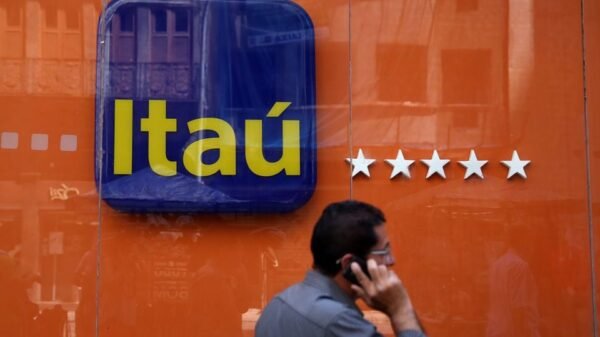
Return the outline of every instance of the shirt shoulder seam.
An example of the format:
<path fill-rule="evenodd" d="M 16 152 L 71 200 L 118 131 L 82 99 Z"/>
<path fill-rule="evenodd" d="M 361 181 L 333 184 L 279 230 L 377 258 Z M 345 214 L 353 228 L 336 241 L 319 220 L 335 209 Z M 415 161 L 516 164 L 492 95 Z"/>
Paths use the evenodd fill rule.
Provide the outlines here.
<path fill-rule="evenodd" d="M 345 309 L 341 311 L 332 318 L 328 323 L 325 329 L 328 332 L 332 331 L 329 328 L 332 324 L 338 320 L 341 315 L 351 312 L 355 311 L 357 311 L 351 308 L 345 308 Z"/>
<path fill-rule="evenodd" d="M 321 325 L 309 317 L 305 315 L 299 311 L 293 306 L 283 299 L 277 295 L 276 299 L 280 301 L 280 302 L 284 304 L 296 313 L 305 319 L 312 324 L 321 329 L 324 330 L 329 326 L 331 322 L 328 322 L 328 324 L 324 326 Z M 330 321 L 333 321 L 340 314 L 336 314 L 332 320 Z"/>

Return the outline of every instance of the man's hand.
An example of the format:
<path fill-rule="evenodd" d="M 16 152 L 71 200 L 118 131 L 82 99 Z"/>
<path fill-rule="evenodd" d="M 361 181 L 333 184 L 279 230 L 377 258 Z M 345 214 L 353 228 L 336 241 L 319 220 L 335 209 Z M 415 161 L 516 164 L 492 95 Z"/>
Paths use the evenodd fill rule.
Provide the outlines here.
<path fill-rule="evenodd" d="M 374 260 L 370 259 L 367 262 L 367 266 L 371 279 L 364 274 L 359 265 L 355 262 L 351 264 L 351 268 L 361 286 L 352 285 L 352 289 L 364 300 L 366 304 L 374 309 L 382 311 L 389 316 L 396 333 L 403 330 L 414 330 L 421 331 L 420 325 L 414 312 L 413 307 L 407 292 L 397 275 L 385 265 L 378 265 Z"/>

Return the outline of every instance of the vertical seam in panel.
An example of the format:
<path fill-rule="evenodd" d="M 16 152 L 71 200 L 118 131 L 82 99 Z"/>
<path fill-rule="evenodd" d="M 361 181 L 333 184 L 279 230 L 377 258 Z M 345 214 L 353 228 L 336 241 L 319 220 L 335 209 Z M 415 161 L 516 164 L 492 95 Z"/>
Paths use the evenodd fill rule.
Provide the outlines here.
<path fill-rule="evenodd" d="M 94 331 L 95 337 L 99 337 L 100 325 L 100 298 L 101 278 L 102 234 L 102 203 L 103 163 L 102 156 L 104 155 L 102 146 L 103 142 L 104 120 L 104 104 L 102 103 L 105 93 L 105 72 L 103 66 L 104 57 L 106 53 L 107 44 L 106 37 L 106 10 L 108 5 L 108 1 L 103 0 L 98 27 L 99 31 L 97 35 L 97 50 L 96 75 L 96 95 L 100 94 L 100 104 L 97 98 L 94 105 L 97 110 L 95 116 L 96 120 L 95 131 L 96 142 L 94 159 L 97 166 L 96 174 L 98 178 L 98 204 L 97 208 L 98 212 L 98 222 L 96 246 L 96 258 L 95 309 Z"/>
<path fill-rule="evenodd" d="M 348 126 L 350 162 L 349 183 L 349 189 L 350 199 L 353 199 L 353 176 L 352 174 L 354 166 L 353 159 L 353 145 L 352 122 L 352 0 L 348 0 L 348 72 L 348 92 L 349 114 Z"/>
<path fill-rule="evenodd" d="M 580 4 L 581 26 L 582 68 L 583 92 L 583 107 L 585 155 L 586 169 L 587 200 L 589 240 L 590 262 L 590 271 L 592 297 L 591 301 L 592 306 L 593 336 L 598 337 L 597 305 L 596 304 L 596 287 L 595 264 L 594 224 L 592 214 L 592 200 L 591 177 L 591 165 L 589 127 L 588 108 L 587 81 L 586 70 L 587 72 L 585 37 L 585 1 L 581 0 Z"/>

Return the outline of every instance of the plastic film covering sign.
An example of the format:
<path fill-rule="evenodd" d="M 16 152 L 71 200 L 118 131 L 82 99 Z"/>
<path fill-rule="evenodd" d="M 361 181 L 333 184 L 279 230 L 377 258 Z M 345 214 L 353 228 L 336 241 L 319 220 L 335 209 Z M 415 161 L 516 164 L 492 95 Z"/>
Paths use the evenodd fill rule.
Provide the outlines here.
<path fill-rule="evenodd" d="M 314 190 L 316 175 L 314 30 L 310 18 L 297 4 L 281 1 L 255 1 L 139 2 L 117 1 L 110 4 L 102 14 L 99 25 L 96 109 L 96 179 L 102 198 L 115 209 L 126 211 L 242 212 L 282 212 L 298 208 L 310 198 Z"/>

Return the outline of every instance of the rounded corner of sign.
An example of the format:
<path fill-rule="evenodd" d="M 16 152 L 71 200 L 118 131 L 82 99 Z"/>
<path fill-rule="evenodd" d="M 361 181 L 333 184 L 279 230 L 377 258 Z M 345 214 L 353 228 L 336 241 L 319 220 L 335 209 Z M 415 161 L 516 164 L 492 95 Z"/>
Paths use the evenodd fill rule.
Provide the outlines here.
<path fill-rule="evenodd" d="M 292 1 L 286 1 L 283 3 L 287 6 L 294 8 L 294 9 L 299 11 L 300 16 L 305 19 L 305 23 L 308 24 L 306 28 L 313 29 L 314 29 L 314 24 L 309 14 L 304 7 L 297 3 Z"/>
<path fill-rule="evenodd" d="M 314 194 L 315 190 L 314 185 L 313 188 L 308 189 L 303 192 L 302 194 L 298 194 L 298 195 L 292 202 L 287 205 L 291 206 L 282 211 L 285 212 L 290 212 L 295 211 L 305 206 L 312 198 Z"/>

